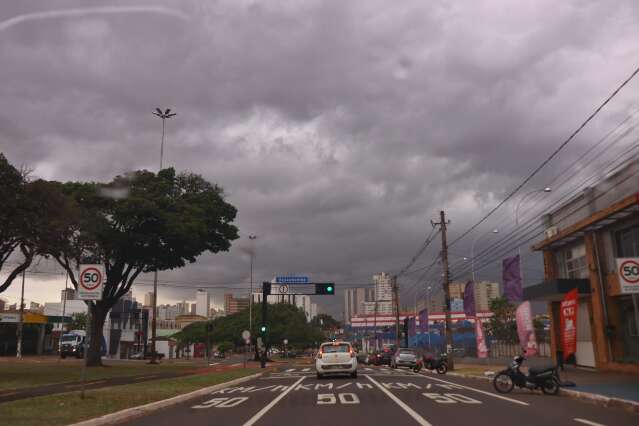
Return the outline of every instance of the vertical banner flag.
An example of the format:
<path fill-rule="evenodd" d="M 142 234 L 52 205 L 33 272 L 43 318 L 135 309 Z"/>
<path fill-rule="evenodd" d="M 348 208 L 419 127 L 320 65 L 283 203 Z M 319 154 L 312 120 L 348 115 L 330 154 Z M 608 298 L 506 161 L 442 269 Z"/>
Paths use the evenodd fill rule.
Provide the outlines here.
<path fill-rule="evenodd" d="M 466 283 L 463 295 L 463 306 L 465 314 L 467 319 L 475 316 L 476 314 L 475 306 L 474 287 L 474 283 L 471 279 Z"/>
<path fill-rule="evenodd" d="M 526 356 L 534 356 L 538 353 L 538 349 L 532 318 L 531 305 L 529 301 L 525 301 L 516 310 L 516 320 L 517 330 L 521 347 L 525 352 Z"/>
<path fill-rule="evenodd" d="M 428 316 L 428 309 L 424 309 L 420 311 L 418 315 L 419 315 L 420 330 L 422 333 L 426 333 L 429 331 Z"/>
<path fill-rule="evenodd" d="M 504 296 L 512 303 L 517 304 L 521 302 L 523 298 L 522 284 L 520 272 L 520 257 L 518 255 L 512 257 L 503 259 L 503 274 Z"/>
<path fill-rule="evenodd" d="M 577 287 L 566 294 L 560 305 L 560 322 L 562 339 L 561 340 L 564 360 L 567 360 L 570 355 L 576 353 L 576 336 L 577 314 L 578 292 Z"/>
<path fill-rule="evenodd" d="M 487 358 L 488 354 L 488 350 L 486 344 L 485 337 L 482 324 L 480 320 L 476 318 L 475 323 L 476 344 L 477 346 L 477 358 Z"/>
<path fill-rule="evenodd" d="M 409 337 L 412 337 L 416 335 L 416 319 L 413 315 L 413 317 L 409 317 L 408 329 L 408 333 Z"/>

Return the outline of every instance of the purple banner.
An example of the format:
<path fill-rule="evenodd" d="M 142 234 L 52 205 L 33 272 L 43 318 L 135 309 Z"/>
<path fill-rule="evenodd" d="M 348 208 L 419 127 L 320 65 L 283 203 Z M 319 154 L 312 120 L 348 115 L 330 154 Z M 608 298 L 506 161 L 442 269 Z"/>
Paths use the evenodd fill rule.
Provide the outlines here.
<path fill-rule="evenodd" d="M 470 279 L 466 284 L 463 295 L 463 299 L 464 311 L 467 318 L 476 316 L 475 300 L 474 293 L 474 282 Z"/>
<path fill-rule="evenodd" d="M 416 318 L 414 317 L 409 317 L 408 329 L 408 333 L 409 337 L 412 337 L 416 335 Z"/>
<path fill-rule="evenodd" d="M 518 255 L 512 257 L 503 259 L 503 276 L 504 296 L 512 303 L 517 304 L 521 302 L 523 298 L 522 284 L 520 272 L 520 259 Z"/>
<path fill-rule="evenodd" d="M 428 309 L 424 309 L 419 312 L 419 314 L 420 332 L 425 333 L 429 331 L 428 316 Z"/>

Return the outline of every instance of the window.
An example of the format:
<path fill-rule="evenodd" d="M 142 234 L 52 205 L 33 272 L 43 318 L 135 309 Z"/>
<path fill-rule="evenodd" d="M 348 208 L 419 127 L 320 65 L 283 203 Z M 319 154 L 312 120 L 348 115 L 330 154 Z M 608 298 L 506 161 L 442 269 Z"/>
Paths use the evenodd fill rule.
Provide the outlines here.
<path fill-rule="evenodd" d="M 564 251 L 564 263 L 566 275 L 567 278 L 588 278 L 588 274 L 585 253 L 585 244 L 580 244 Z"/>
<path fill-rule="evenodd" d="M 350 345 L 348 344 L 332 344 L 328 345 L 323 345 L 321 349 L 322 353 L 346 353 L 350 351 Z"/>
<path fill-rule="evenodd" d="M 639 257 L 639 227 L 635 226 L 616 232 L 615 237 L 617 249 L 617 257 Z"/>

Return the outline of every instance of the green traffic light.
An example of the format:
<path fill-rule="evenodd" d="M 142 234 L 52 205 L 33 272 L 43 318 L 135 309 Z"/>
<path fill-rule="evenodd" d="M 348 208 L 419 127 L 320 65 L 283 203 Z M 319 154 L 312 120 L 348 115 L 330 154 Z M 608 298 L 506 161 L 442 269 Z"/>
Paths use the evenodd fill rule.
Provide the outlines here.
<path fill-rule="evenodd" d="M 332 286 L 328 286 L 327 288 L 327 292 L 331 293 L 333 292 L 333 288 Z"/>
<path fill-rule="evenodd" d="M 266 326 L 262 326 L 260 330 L 262 331 L 260 332 L 266 332 Z"/>

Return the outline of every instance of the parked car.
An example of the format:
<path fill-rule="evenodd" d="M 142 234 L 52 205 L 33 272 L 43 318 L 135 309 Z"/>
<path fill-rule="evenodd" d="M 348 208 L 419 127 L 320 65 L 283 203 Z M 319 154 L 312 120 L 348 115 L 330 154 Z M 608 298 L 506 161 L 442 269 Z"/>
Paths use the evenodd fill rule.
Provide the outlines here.
<path fill-rule="evenodd" d="M 318 380 L 322 378 L 327 374 L 348 374 L 353 378 L 357 378 L 357 360 L 356 355 L 350 343 L 337 341 L 333 342 L 327 342 L 322 344 L 317 355 L 315 366 Z"/>
<path fill-rule="evenodd" d="M 356 356 L 358 363 L 367 364 L 368 364 L 368 359 L 369 355 L 366 353 L 361 352 L 357 352 Z"/>
<path fill-rule="evenodd" d="M 216 358 L 221 359 L 225 358 L 225 356 L 224 352 L 216 351 L 214 352 L 213 353 L 213 357 Z"/>
<path fill-rule="evenodd" d="M 391 362 L 390 364 L 391 368 L 406 367 L 413 369 L 416 367 L 418 360 L 418 354 L 416 349 L 410 348 L 400 348 L 395 352 L 391 358 Z"/>
<path fill-rule="evenodd" d="M 391 359 L 396 350 L 396 346 L 394 345 L 389 344 L 385 344 L 380 352 L 378 358 L 377 356 L 377 361 L 376 365 L 389 365 L 389 367 L 391 363 Z"/>

